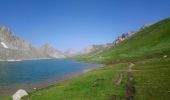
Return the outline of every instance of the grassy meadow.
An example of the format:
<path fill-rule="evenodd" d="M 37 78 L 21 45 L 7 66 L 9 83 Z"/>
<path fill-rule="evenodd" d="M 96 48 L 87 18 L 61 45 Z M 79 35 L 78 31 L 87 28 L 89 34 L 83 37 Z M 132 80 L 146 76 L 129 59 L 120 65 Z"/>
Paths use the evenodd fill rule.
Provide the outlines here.
<path fill-rule="evenodd" d="M 114 46 L 114 47 L 102 49 L 102 52 L 97 51 L 86 55 L 80 55 L 74 58 L 80 61 L 100 63 L 105 64 L 105 66 L 86 73 L 80 75 L 64 81 L 58 84 L 42 89 L 30 92 L 29 91 L 29 96 L 23 98 L 23 100 L 39 100 L 123 100 L 127 99 L 127 87 L 129 83 L 128 71 L 128 67 L 132 62 L 134 65 L 132 68 L 132 74 L 134 78 L 134 89 L 133 98 L 128 100 L 170 100 L 170 40 L 170 19 L 168 18 L 157 23 L 151 26 L 141 30 L 126 40 Z M 118 80 L 121 72 L 123 76 L 120 84 L 115 84 L 116 80 Z"/>

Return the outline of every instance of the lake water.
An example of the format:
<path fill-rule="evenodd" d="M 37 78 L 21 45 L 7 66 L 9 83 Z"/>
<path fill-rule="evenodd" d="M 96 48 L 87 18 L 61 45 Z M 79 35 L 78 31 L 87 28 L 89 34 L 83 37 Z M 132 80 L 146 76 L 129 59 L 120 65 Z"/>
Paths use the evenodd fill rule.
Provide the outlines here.
<path fill-rule="evenodd" d="M 78 62 L 73 60 L 55 59 L 50 59 L 48 60 L 30 60 L 11 62 L 0 62 L 0 95 L 9 95 L 13 94 L 16 90 L 20 89 L 20 88 L 28 90 L 28 91 L 33 89 L 34 88 L 41 88 L 55 83 L 59 81 L 70 77 L 74 75 L 79 74 L 88 70 L 91 69 L 101 66 L 102 65 L 96 64 L 86 63 Z"/>

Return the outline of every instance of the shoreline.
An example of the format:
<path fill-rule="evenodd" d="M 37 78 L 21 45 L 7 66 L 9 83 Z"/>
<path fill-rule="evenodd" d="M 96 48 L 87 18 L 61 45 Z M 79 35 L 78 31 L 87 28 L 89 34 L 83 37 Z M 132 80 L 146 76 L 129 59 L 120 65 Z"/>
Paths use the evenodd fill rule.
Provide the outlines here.
<path fill-rule="evenodd" d="M 56 77 L 46 80 L 33 83 L 16 84 L 12 85 L 4 86 L 0 86 L 0 97 L 6 97 L 11 96 L 19 89 L 23 89 L 27 91 L 28 93 L 36 91 L 43 89 L 59 84 L 63 82 L 71 79 L 75 77 L 80 77 L 80 76 L 89 72 L 97 69 L 100 68 L 104 67 L 106 65 L 100 64 L 94 68 L 90 68 L 82 70 L 83 71 L 73 72 L 68 74 L 64 76 L 59 77 L 61 78 Z"/>
<path fill-rule="evenodd" d="M 10 62 L 21 61 L 25 61 L 38 60 L 42 60 L 55 59 L 65 59 L 63 58 L 32 58 L 30 59 L 14 59 L 2 60 L 0 58 L 0 62 Z"/>

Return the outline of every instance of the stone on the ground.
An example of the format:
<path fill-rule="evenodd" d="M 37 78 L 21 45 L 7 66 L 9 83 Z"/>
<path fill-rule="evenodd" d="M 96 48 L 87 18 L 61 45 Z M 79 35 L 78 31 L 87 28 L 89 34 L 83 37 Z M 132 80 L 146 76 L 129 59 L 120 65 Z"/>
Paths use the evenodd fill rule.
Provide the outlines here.
<path fill-rule="evenodd" d="M 164 58 L 167 58 L 169 56 L 165 55 L 164 54 Z"/>
<path fill-rule="evenodd" d="M 14 99 L 12 100 L 19 100 L 23 97 L 29 94 L 25 91 L 26 90 L 20 89 L 14 94 L 13 94 L 12 98 Z"/>

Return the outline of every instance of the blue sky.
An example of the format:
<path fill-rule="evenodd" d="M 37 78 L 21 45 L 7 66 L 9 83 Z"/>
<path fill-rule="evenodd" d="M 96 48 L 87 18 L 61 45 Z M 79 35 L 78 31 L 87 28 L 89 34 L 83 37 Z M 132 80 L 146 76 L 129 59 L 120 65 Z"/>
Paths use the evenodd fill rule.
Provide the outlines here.
<path fill-rule="evenodd" d="M 0 10 L 1 8 L 0 17 L 0 23 L 8 27 L 19 36 L 35 46 L 38 47 L 45 43 L 48 43 L 59 50 L 64 51 L 70 48 L 77 50 L 77 51 L 92 44 L 100 44 L 104 43 L 111 42 L 119 35 L 125 32 L 133 31 L 138 29 L 143 25 L 149 23 L 153 23 L 165 18 L 170 17 L 170 0 L 0 0 Z"/>

